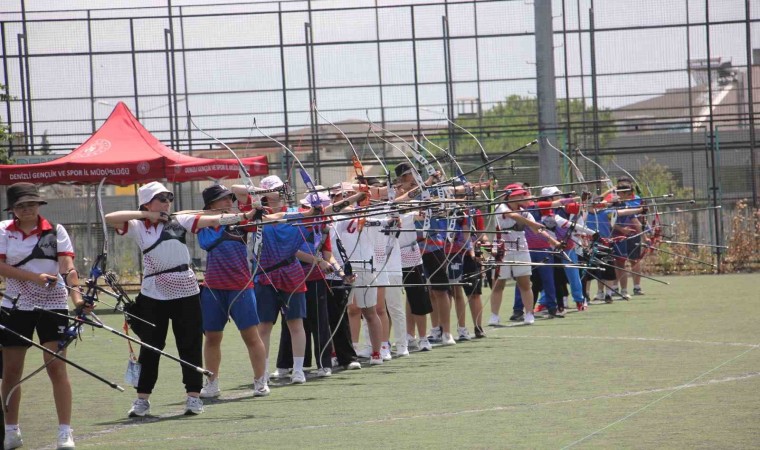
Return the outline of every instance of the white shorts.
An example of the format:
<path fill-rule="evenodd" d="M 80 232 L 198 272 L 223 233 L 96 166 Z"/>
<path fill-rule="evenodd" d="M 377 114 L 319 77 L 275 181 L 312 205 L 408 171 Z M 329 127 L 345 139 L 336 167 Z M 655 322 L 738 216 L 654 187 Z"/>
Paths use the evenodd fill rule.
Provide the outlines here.
<path fill-rule="evenodd" d="M 522 276 L 530 276 L 532 271 L 532 266 L 527 264 L 525 265 L 499 265 L 499 279 L 515 279 Z M 505 262 L 513 262 L 532 263 L 530 255 L 527 251 L 506 251 L 503 260 Z"/>
<path fill-rule="evenodd" d="M 353 288 L 350 293 L 349 298 L 353 298 L 353 302 L 360 308 L 370 308 L 376 306 L 377 302 L 377 288 Z M 356 272 L 357 277 L 354 284 L 358 286 L 365 286 L 370 284 L 377 285 L 382 285 L 388 283 L 379 283 L 378 272 Z"/>

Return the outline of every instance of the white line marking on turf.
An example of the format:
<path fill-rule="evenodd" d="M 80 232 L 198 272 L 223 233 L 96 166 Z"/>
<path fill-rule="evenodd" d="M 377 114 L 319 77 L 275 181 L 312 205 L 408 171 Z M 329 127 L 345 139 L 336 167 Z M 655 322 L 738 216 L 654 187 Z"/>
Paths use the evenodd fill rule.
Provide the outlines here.
<path fill-rule="evenodd" d="M 694 384 L 697 380 L 745 355 L 759 346 L 755 345 L 737 355 L 729 359 L 709 370 L 699 375 L 687 383 L 667 393 L 661 397 L 636 410 L 617 420 L 597 430 L 590 434 L 563 447 L 562 450 L 572 447 L 587 440 L 612 427 L 643 411 L 678 392 Z"/>
<path fill-rule="evenodd" d="M 535 338 L 552 339 L 572 339 L 595 340 L 613 340 L 632 341 L 651 342 L 674 343 L 682 343 L 706 345 L 726 346 L 747 347 L 751 349 L 760 347 L 760 344 L 756 344 L 733 342 L 717 342 L 693 340 L 685 340 L 662 338 L 628 337 L 600 336 L 582 335 L 583 336 L 569 335 L 511 335 L 503 337 L 510 338 L 524 338 L 531 339 Z"/>
<path fill-rule="evenodd" d="M 740 375 L 709 380 L 698 383 L 691 382 L 684 385 L 660 388 L 656 388 L 594 396 L 525 404 L 498 406 L 489 408 L 473 409 L 445 412 L 388 417 L 377 419 L 332 423 L 315 425 L 289 426 L 261 429 L 250 429 L 240 432 L 225 432 L 224 436 L 256 434 L 275 432 L 287 430 L 311 430 L 338 427 L 348 427 L 423 419 L 431 419 L 443 417 L 454 417 L 464 415 L 515 410 L 574 403 L 625 398 L 666 392 L 670 395 L 681 390 L 703 387 L 724 383 L 739 382 L 754 379 L 760 376 L 760 372 L 751 372 Z M 86 440 L 93 439 L 103 435 L 140 425 L 143 421 L 136 421 L 78 437 L 77 442 L 81 445 L 88 445 L 97 446 L 103 444 L 98 442 L 85 443 Z M 162 437 L 163 440 L 179 440 L 196 439 L 197 436 Z M 167 414 L 148 420 L 153 423 L 161 418 L 176 417 L 180 414 Z M 247 393 L 233 396 L 224 396 L 222 400 L 234 399 L 252 395 Z M 140 440 L 130 439 L 130 443 L 135 444 L 142 442 L 154 443 L 154 440 Z"/>

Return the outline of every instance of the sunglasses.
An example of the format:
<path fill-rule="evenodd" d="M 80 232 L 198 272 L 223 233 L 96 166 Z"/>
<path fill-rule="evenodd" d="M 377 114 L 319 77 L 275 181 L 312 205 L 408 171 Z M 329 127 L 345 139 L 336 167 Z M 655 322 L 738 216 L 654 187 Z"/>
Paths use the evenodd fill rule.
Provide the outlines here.
<path fill-rule="evenodd" d="M 169 203 L 173 202 L 174 196 L 172 193 L 163 193 L 155 196 L 154 196 L 152 200 L 157 200 L 163 203 Z"/>

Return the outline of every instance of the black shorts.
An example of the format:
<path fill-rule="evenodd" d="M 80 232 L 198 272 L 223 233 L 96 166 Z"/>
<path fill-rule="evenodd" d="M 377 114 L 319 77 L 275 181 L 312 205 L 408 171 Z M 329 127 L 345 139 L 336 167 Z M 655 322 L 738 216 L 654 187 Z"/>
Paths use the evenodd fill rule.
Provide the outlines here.
<path fill-rule="evenodd" d="M 410 284 L 416 286 L 406 286 L 404 287 L 411 312 L 415 315 L 425 315 L 431 313 L 433 309 L 429 296 L 427 287 L 423 286 L 426 282 L 421 265 L 403 269 L 403 284 Z"/>
<path fill-rule="evenodd" d="M 468 283 L 474 283 L 462 286 L 466 296 L 478 295 L 482 295 L 482 288 L 483 280 L 482 265 L 475 261 L 475 259 L 470 256 L 469 252 L 464 254 L 463 263 L 463 272 L 462 281 Z"/>
<path fill-rule="evenodd" d="M 628 240 L 628 248 L 629 250 L 628 259 L 632 261 L 632 263 L 641 259 L 641 236 L 637 236 Z"/>
<path fill-rule="evenodd" d="M 18 333 L 31 340 L 35 331 L 39 339 L 39 343 L 44 344 L 48 342 L 57 341 L 62 339 L 64 332 L 69 323 L 67 318 L 43 312 L 35 311 L 28 311 L 16 310 L 12 311 L 8 308 L 2 308 L 2 312 L 0 315 L 0 324 Z M 10 347 L 14 346 L 23 347 L 30 347 L 31 345 L 20 338 L 6 331 L 0 331 L 0 343 L 4 346 Z M 68 314 L 67 309 L 55 309 L 51 311 L 63 314 Z"/>
<path fill-rule="evenodd" d="M 449 291 L 450 289 L 446 264 L 446 257 L 443 250 L 435 250 L 435 251 L 423 254 L 422 257 L 424 270 L 429 282 L 431 283 L 430 289 L 437 291 Z"/>

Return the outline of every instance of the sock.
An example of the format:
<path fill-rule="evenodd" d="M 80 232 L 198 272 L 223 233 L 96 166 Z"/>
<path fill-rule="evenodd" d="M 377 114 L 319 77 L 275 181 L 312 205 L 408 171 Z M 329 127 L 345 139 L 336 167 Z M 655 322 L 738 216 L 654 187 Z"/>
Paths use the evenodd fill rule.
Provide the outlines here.
<path fill-rule="evenodd" d="M 380 344 L 386 346 L 389 350 L 391 347 L 391 345 L 389 341 L 384 341 Z"/>
<path fill-rule="evenodd" d="M 637 284 L 634 284 L 634 289 L 636 289 L 640 290 L 641 288 L 641 286 Z"/>
<path fill-rule="evenodd" d="M 293 365 L 293 370 L 296 371 L 303 371 L 304 357 L 294 357 L 293 360 L 294 364 Z"/>
<path fill-rule="evenodd" d="M 59 424 L 59 433 L 67 432 L 67 433 L 71 432 L 71 428 L 70 425 L 66 424 Z"/>
<path fill-rule="evenodd" d="M 20 431 L 19 425 L 17 424 L 7 424 L 9 425 L 5 425 L 5 429 L 6 433 L 16 431 Z"/>
<path fill-rule="evenodd" d="M 256 380 L 256 377 L 254 381 L 257 382 L 266 384 L 267 379 L 266 375 L 264 375 Z"/>
<path fill-rule="evenodd" d="M 265 374 L 269 373 L 269 362 L 267 358 L 265 361 Z"/>

